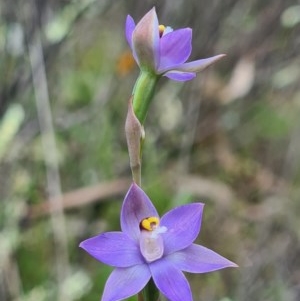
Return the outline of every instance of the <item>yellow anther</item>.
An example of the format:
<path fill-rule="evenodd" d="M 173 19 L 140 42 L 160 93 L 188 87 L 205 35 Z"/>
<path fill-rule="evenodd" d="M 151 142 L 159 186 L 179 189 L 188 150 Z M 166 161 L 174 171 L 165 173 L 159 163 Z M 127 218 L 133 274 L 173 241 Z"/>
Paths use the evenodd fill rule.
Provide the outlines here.
<path fill-rule="evenodd" d="M 159 34 L 161 38 L 165 30 L 166 29 L 164 25 L 159 25 Z"/>
<path fill-rule="evenodd" d="M 155 217 L 149 217 L 144 219 L 143 219 L 140 224 L 142 229 L 145 230 L 152 231 L 156 229 L 158 227 L 159 223 L 159 218 Z"/>

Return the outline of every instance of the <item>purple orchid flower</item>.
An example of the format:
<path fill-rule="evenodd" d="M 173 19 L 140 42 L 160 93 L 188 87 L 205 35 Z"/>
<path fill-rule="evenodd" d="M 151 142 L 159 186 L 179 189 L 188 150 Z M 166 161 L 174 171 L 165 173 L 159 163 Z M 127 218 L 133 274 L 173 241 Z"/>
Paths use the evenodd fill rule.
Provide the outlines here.
<path fill-rule="evenodd" d="M 182 271 L 193 273 L 205 273 L 228 267 L 237 267 L 237 265 L 211 250 L 202 246 L 193 243 L 199 233 L 201 223 L 204 204 L 200 203 L 194 203 L 178 207 L 165 214 L 160 220 L 157 211 L 148 197 L 138 185 L 132 184 L 124 200 L 121 212 L 121 226 L 122 232 L 106 232 L 81 242 L 80 247 L 98 260 L 115 268 L 107 280 L 102 297 L 102 301 L 115 301 L 124 299 L 136 294 L 141 291 L 152 277 L 156 286 L 166 298 L 172 301 L 192 301 L 192 296 L 189 284 Z"/>
<path fill-rule="evenodd" d="M 191 54 L 192 48 L 191 42 L 192 40 L 192 28 L 186 28 L 175 30 L 169 27 L 164 27 L 163 25 L 159 25 L 155 9 L 153 7 L 140 21 L 136 26 L 132 17 L 128 15 L 126 21 L 126 26 L 125 35 L 134 57 L 137 63 L 141 69 L 147 70 L 158 75 L 163 75 L 173 80 L 182 81 L 192 80 L 195 77 L 197 72 L 201 71 L 226 55 L 222 54 L 207 58 L 185 63 Z"/>

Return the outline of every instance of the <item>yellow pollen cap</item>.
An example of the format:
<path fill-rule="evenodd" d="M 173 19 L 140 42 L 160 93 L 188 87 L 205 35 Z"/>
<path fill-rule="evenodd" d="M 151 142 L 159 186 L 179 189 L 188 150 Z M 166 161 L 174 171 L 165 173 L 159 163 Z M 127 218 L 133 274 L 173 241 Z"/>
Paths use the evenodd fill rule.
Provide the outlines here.
<path fill-rule="evenodd" d="M 160 38 L 162 36 L 165 30 L 165 26 L 163 25 L 159 25 L 159 32 Z"/>
<path fill-rule="evenodd" d="M 159 224 L 159 218 L 157 217 L 150 217 L 146 218 L 142 220 L 140 225 L 142 229 L 150 231 L 152 231 L 157 228 L 157 227 Z"/>

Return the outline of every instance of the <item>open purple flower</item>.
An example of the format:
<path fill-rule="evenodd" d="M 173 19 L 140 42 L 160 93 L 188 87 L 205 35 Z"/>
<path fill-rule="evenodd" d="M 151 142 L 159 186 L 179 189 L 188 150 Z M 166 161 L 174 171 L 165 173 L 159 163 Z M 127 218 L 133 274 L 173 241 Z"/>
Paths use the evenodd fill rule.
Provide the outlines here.
<path fill-rule="evenodd" d="M 191 43 L 192 39 L 192 28 L 184 28 L 172 31 L 172 28 L 159 25 L 155 9 L 153 7 L 140 21 L 136 26 L 135 23 L 131 16 L 127 15 L 125 34 L 135 59 L 137 63 L 142 70 L 147 70 L 158 75 L 162 75 L 174 80 L 181 81 L 185 81 L 193 79 L 197 73 L 225 56 L 223 53 L 219 55 L 186 63 L 191 53 L 192 49 Z"/>
<path fill-rule="evenodd" d="M 80 246 L 96 259 L 115 268 L 107 280 L 102 297 L 102 301 L 115 301 L 127 298 L 141 291 L 152 277 L 156 286 L 166 298 L 172 301 L 192 301 L 192 296 L 189 284 L 182 271 L 193 273 L 205 273 L 228 267 L 236 267 L 237 265 L 211 250 L 202 246 L 193 243 L 199 233 L 200 229 L 204 204 L 200 203 L 194 203 L 178 207 L 168 212 L 160 219 L 156 210 L 148 197 L 138 185 L 132 184 L 124 200 L 121 212 L 121 226 L 122 232 L 106 232 L 81 242 Z"/>

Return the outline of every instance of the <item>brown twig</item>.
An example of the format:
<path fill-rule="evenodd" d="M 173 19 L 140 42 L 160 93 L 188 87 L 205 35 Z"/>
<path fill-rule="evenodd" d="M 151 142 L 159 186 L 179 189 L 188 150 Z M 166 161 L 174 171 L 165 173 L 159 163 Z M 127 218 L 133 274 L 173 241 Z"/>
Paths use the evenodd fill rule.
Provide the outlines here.
<path fill-rule="evenodd" d="M 110 197 L 116 196 L 122 194 L 123 194 L 127 191 L 130 184 L 130 178 L 124 178 L 122 179 L 115 180 L 108 182 L 104 182 L 93 186 L 81 188 L 64 194 L 61 197 L 61 205 L 64 210 L 69 209 L 75 208 L 90 204 L 100 200 L 103 201 Z M 54 200 L 48 200 L 39 204 L 31 206 L 28 209 L 26 217 L 31 220 L 36 219 L 49 214 L 56 209 L 49 205 Z"/>

